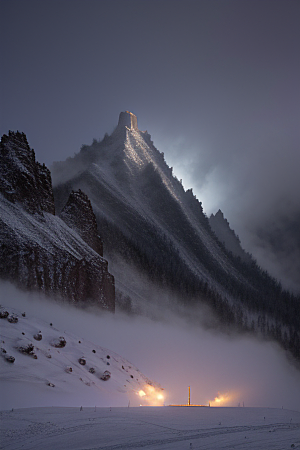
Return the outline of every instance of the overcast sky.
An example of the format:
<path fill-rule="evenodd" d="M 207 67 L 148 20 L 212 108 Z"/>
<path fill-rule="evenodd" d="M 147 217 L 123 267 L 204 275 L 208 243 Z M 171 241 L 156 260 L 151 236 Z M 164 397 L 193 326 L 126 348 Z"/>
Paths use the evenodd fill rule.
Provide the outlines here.
<path fill-rule="evenodd" d="M 25 132 L 31 147 L 35 148 L 37 160 L 49 166 L 56 160 L 63 160 L 77 153 L 82 145 L 111 132 L 116 125 L 120 111 L 129 110 L 137 115 L 139 128 L 150 133 L 157 148 L 165 153 L 165 159 L 186 188 L 192 188 L 207 214 L 221 209 L 248 249 L 255 251 L 255 241 L 250 234 L 261 223 L 276 222 L 278 215 L 292 220 L 300 214 L 299 198 L 300 186 L 299 168 L 300 152 L 300 60 L 299 55 L 300 33 L 300 0 L 36 0 L 0 0 L 1 16 L 0 41 L 1 49 L 0 134 L 7 133 L 9 129 Z"/>

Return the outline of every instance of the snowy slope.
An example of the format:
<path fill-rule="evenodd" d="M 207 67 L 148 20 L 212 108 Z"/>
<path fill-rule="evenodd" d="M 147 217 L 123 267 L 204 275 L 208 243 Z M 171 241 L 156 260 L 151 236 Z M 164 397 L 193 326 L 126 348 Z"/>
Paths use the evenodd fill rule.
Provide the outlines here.
<path fill-rule="evenodd" d="M 56 216 L 50 171 L 46 167 L 35 160 L 35 153 L 29 146 L 25 133 L 10 132 L 0 139 L 0 244 L 1 248 L 0 261 L 0 278 L 12 281 L 23 288 L 38 290 L 76 302 L 85 302 L 92 301 L 114 312 L 115 296 L 114 281 L 108 270 L 108 263 L 103 258 L 102 242 L 99 236 L 95 217 L 89 200 L 85 194 L 79 191 L 70 195 L 61 217 Z"/>
<path fill-rule="evenodd" d="M 20 246 L 25 241 L 33 246 L 37 245 L 41 248 L 46 251 L 49 256 L 56 254 L 57 249 L 67 253 L 78 260 L 85 258 L 89 261 L 94 258 L 98 258 L 104 263 L 106 263 L 104 259 L 95 252 L 89 245 L 84 242 L 77 232 L 73 230 L 63 221 L 59 217 L 49 213 L 45 213 L 42 219 L 38 216 L 31 214 L 17 204 L 12 203 L 7 200 L 0 193 L 0 208 L 1 226 L 10 229 L 10 233 L 14 235 Z"/>
<path fill-rule="evenodd" d="M 119 124 L 113 134 L 100 143 L 94 143 L 91 147 L 85 146 L 78 155 L 62 163 L 55 163 L 51 169 L 54 189 L 58 210 L 65 201 L 70 189 L 82 189 L 91 200 L 100 231 L 102 218 L 115 225 L 127 237 L 136 239 L 140 243 L 147 240 L 152 230 L 163 240 L 168 240 L 178 251 L 178 255 L 196 276 L 223 291 L 220 279 L 209 272 L 206 262 L 212 265 L 226 277 L 230 277 L 244 283 L 248 283 L 223 252 L 211 231 L 207 220 L 202 211 L 201 203 L 194 197 L 191 190 L 185 191 L 182 185 L 172 174 L 172 169 L 166 163 L 163 155 L 154 146 L 148 133 L 124 126 L 120 114 Z M 107 241 L 105 246 L 106 252 L 110 245 Z"/>
<path fill-rule="evenodd" d="M 175 450 L 202 450 L 231 449 L 270 450 L 300 449 L 300 412 L 279 409 L 259 408 L 184 408 L 161 407 L 161 408 L 84 408 L 80 412 L 80 408 L 34 408 L 0 412 L 0 421 L 3 450 L 29 449 L 58 450 L 123 450 L 128 449 Z"/>
<path fill-rule="evenodd" d="M 64 162 L 55 163 L 52 168 L 55 201 L 57 210 L 61 210 L 71 190 L 82 189 L 90 198 L 97 220 L 99 231 L 103 240 L 105 257 L 110 261 L 110 269 L 116 280 L 117 302 L 124 311 L 146 314 L 156 301 L 162 309 L 177 308 L 176 299 L 180 305 L 208 305 L 221 324 L 226 327 L 264 335 L 279 342 L 299 359 L 300 338 L 299 305 L 298 299 L 281 290 L 281 286 L 250 259 L 250 264 L 237 256 L 237 251 L 229 251 L 216 236 L 203 212 L 202 206 L 190 190 L 185 191 L 179 180 L 172 175 L 172 170 L 164 160 L 164 155 L 155 148 L 148 133 L 138 130 L 136 117 L 128 111 L 120 114 L 118 126 L 110 136 L 106 135 L 101 142 L 94 140 L 91 146 L 84 145 L 78 154 Z M 158 297 L 157 291 L 165 288 L 165 295 Z M 143 282 L 148 276 L 148 282 Z"/>
<path fill-rule="evenodd" d="M 100 406 L 127 405 L 129 401 L 132 405 L 146 404 L 163 404 L 163 391 L 158 385 L 152 382 L 127 360 L 95 343 L 93 343 L 67 332 L 55 328 L 55 317 L 49 317 L 48 323 L 27 315 L 26 312 L 3 306 L 0 311 L 0 342 L 1 346 L 0 359 L 0 374 L 1 390 L 0 409 L 34 406 L 60 406 L 95 405 Z M 12 321 L 15 316 L 16 322 Z"/>

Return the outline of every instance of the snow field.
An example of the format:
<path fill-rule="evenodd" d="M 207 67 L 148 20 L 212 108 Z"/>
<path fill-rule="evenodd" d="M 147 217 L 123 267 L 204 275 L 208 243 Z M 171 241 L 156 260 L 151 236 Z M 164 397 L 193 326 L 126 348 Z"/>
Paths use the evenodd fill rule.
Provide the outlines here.
<path fill-rule="evenodd" d="M 0 421 L 3 450 L 32 449 L 83 450 L 112 450 L 139 449 L 144 448 L 153 450 L 216 449 L 253 449 L 262 450 L 266 449 L 279 450 L 294 448 L 300 448 L 300 412 L 278 409 L 260 408 L 156 407 L 96 408 L 29 408 L 0 412 Z"/>
<path fill-rule="evenodd" d="M 8 409 L 22 407 L 45 406 L 75 406 L 79 405 L 116 406 L 125 406 L 129 403 L 138 405 L 142 402 L 144 404 L 155 403 L 158 395 L 162 395 L 162 389 L 150 380 L 128 361 L 115 353 L 70 333 L 60 331 L 50 322 L 46 322 L 30 317 L 25 313 L 12 308 L 1 308 L 1 312 L 8 311 L 10 316 L 0 318 L 0 376 L 1 386 L 0 409 Z M 8 319 L 13 315 L 19 320 L 15 323 L 10 323 Z M 8 356 L 14 358 L 13 363 L 7 360 Z M 138 395 L 143 390 L 143 396 Z"/>

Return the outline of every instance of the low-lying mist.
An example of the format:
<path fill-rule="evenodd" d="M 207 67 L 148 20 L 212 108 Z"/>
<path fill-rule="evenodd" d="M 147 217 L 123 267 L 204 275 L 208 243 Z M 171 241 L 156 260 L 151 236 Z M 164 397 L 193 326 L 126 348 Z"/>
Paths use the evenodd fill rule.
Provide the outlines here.
<path fill-rule="evenodd" d="M 117 353 L 130 361 L 152 380 L 161 384 L 167 394 L 165 404 L 182 404 L 188 402 L 188 386 L 191 386 L 191 403 L 215 406 L 255 406 L 276 407 L 300 410 L 300 372 L 288 360 L 285 354 L 276 344 L 238 335 L 230 337 L 219 332 L 213 332 L 195 326 L 175 315 L 170 316 L 168 321 L 160 321 L 138 316 L 128 316 L 120 313 L 112 314 L 103 312 L 95 308 L 81 309 L 65 304 L 60 304 L 41 295 L 23 292 L 8 283 L 2 282 L 0 286 L 0 302 L 3 306 L 17 308 L 40 319 L 51 322 L 61 331 L 68 331 Z"/>

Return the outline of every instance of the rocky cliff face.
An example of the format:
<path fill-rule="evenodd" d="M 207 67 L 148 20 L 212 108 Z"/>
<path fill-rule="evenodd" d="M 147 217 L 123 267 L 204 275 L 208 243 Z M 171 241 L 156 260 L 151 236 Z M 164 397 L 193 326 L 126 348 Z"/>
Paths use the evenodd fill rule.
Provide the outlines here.
<path fill-rule="evenodd" d="M 30 148 L 25 134 L 18 132 L 9 132 L 9 135 L 3 135 L 0 145 L 1 164 L 0 167 L 0 192 L 10 201 L 14 203 L 20 203 L 29 213 L 40 213 L 43 211 L 55 214 L 54 203 L 50 171 L 43 165 L 35 161 L 35 155 L 34 150 Z"/>
<path fill-rule="evenodd" d="M 89 200 L 83 192 L 72 192 L 60 217 L 55 216 L 55 212 L 50 172 L 46 167 L 36 162 L 34 152 L 29 146 L 25 134 L 10 132 L 8 136 L 3 135 L 0 146 L 0 175 L 1 179 L 0 192 L 0 242 L 1 246 L 0 267 L 0 277 L 11 281 L 24 288 L 44 291 L 48 294 L 64 297 L 75 303 L 92 302 L 108 310 L 115 311 L 115 295 L 114 278 L 108 271 L 108 263 L 103 258 L 103 246 L 97 230 L 96 220 Z"/>
<path fill-rule="evenodd" d="M 136 115 L 128 111 L 124 111 L 126 112 L 121 112 L 119 116 L 118 128 L 126 127 L 130 130 L 138 130 L 137 119 Z"/>
<path fill-rule="evenodd" d="M 68 226 L 76 231 L 87 244 L 101 256 L 103 256 L 103 243 L 98 233 L 96 218 L 90 201 L 87 195 L 85 194 L 79 189 L 77 192 L 73 191 L 71 192 L 68 200 L 60 215 L 62 219 Z"/>

